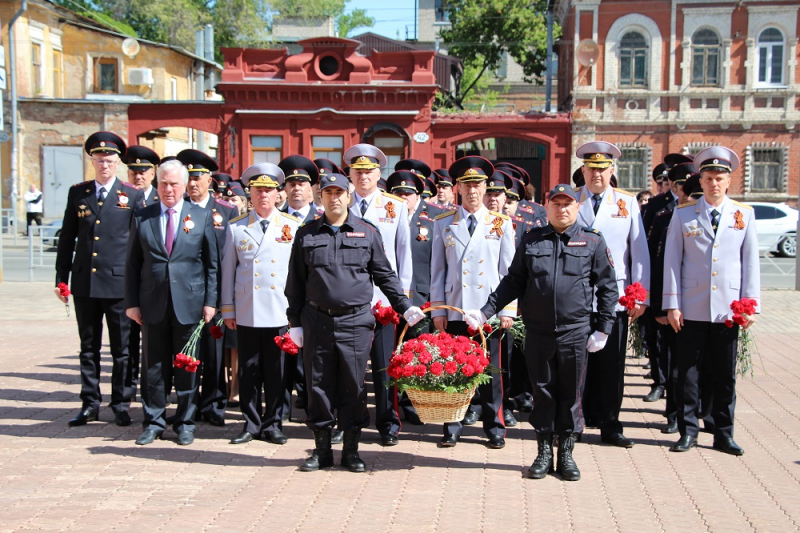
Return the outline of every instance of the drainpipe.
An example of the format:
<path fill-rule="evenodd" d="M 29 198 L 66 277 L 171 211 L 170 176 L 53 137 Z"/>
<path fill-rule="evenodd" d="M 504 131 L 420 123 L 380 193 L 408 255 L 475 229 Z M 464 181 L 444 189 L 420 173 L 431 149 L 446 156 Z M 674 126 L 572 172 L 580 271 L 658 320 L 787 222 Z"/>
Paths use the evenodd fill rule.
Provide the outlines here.
<path fill-rule="evenodd" d="M 19 147 L 18 130 L 17 89 L 16 58 L 15 44 L 16 38 L 14 27 L 15 23 L 27 9 L 27 0 L 22 0 L 20 10 L 16 12 L 9 22 L 9 62 L 11 89 L 10 100 L 11 98 L 11 139 L 12 143 L 11 148 L 11 201 L 12 213 L 14 224 L 14 241 L 16 245 L 18 232 L 17 221 L 17 207 L 19 190 L 18 187 L 18 151 Z"/>
<path fill-rule="evenodd" d="M 197 67 L 196 71 L 195 98 L 199 101 L 203 101 L 205 97 L 205 70 L 203 61 L 196 59 Z M 195 34 L 196 38 L 195 56 L 204 57 L 204 30 L 198 29 Z M 201 130 L 196 133 L 196 149 L 205 153 L 205 138 Z"/>
<path fill-rule="evenodd" d="M 546 51 L 547 55 L 546 60 L 546 64 L 545 109 L 546 114 L 551 112 L 552 83 L 553 77 L 553 63 L 552 59 L 553 49 L 553 17 L 552 6 L 549 5 L 547 12 L 547 40 Z"/>

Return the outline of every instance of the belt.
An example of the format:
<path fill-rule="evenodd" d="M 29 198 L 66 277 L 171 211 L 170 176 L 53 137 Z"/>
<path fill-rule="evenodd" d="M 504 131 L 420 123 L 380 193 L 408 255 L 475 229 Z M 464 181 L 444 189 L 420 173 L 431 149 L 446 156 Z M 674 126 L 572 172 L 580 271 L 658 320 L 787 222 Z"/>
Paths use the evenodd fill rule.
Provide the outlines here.
<path fill-rule="evenodd" d="M 369 306 L 369 303 L 358 306 L 333 309 L 322 306 L 317 303 L 312 301 L 307 301 L 309 306 L 318 311 L 333 317 L 338 317 L 355 314 L 363 310 Z"/>

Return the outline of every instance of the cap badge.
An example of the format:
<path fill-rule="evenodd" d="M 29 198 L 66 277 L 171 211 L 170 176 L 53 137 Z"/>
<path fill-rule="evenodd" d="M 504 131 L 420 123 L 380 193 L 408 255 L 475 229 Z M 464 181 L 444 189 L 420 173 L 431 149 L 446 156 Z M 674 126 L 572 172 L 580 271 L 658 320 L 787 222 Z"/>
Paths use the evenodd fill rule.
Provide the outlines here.
<path fill-rule="evenodd" d="M 330 179 L 331 182 L 336 181 L 336 177 L 335 176 L 331 176 Z"/>
<path fill-rule="evenodd" d="M 470 168 L 465 172 L 465 175 L 475 175 L 478 173 L 476 169 Z"/>
<path fill-rule="evenodd" d="M 362 163 L 367 161 L 367 158 L 364 156 L 360 156 L 358 160 L 358 162 L 360 162 Z"/>
<path fill-rule="evenodd" d="M 141 163 L 141 160 L 140 159 L 136 159 L 135 163 L 136 162 L 137 163 Z"/>
<path fill-rule="evenodd" d="M 565 190 L 564 187 L 559 187 L 558 190 L 559 192 L 563 192 Z"/>
<path fill-rule="evenodd" d="M 193 169 L 193 165 L 192 164 L 188 164 L 187 167 L 189 170 Z"/>
<path fill-rule="evenodd" d="M 405 186 L 406 185 L 406 181 L 401 181 L 401 186 Z"/>
<path fill-rule="evenodd" d="M 713 162 L 713 164 L 718 164 L 719 162 L 719 160 L 718 159 L 714 159 Z"/>
<path fill-rule="evenodd" d="M 100 146 L 103 147 L 107 146 L 106 145 L 106 143 L 104 142 L 100 142 Z"/>

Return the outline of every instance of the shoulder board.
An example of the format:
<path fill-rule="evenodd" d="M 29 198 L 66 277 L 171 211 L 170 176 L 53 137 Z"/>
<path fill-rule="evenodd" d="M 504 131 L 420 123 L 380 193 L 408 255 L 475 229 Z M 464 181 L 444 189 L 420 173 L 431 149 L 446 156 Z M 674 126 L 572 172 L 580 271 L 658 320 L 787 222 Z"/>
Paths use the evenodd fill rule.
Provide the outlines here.
<path fill-rule="evenodd" d="M 510 220 L 510 217 L 502 213 L 497 212 L 489 210 L 490 214 L 495 215 L 493 216 L 499 217 L 505 220 Z"/>
<path fill-rule="evenodd" d="M 658 217 L 659 217 L 672 214 L 672 211 L 671 211 L 667 209 L 662 209 L 658 211 L 655 216 Z"/>
<path fill-rule="evenodd" d="M 439 220 L 447 217 L 452 216 L 456 213 L 456 210 L 451 210 L 440 214 L 435 217 L 435 220 Z"/>
<path fill-rule="evenodd" d="M 371 221 L 369 219 L 356 217 L 356 219 L 355 217 L 356 222 L 360 222 L 365 224 L 369 226 L 375 230 L 375 231 L 380 232 L 379 228 Z"/>
<path fill-rule="evenodd" d="M 619 188 L 614 188 L 615 192 L 624 194 L 630 196 L 634 196 L 636 195 L 630 192 Z"/>
<path fill-rule="evenodd" d="M 678 206 L 678 209 L 680 209 L 693 206 L 696 204 L 697 204 L 697 200 L 691 200 Z"/>
<path fill-rule="evenodd" d="M 583 231 L 600 235 L 602 235 L 602 233 L 598 230 L 594 228 L 588 227 L 583 227 Z"/>
<path fill-rule="evenodd" d="M 402 198 L 389 193 L 383 192 L 384 197 L 390 198 L 405 203 L 405 200 Z"/>
<path fill-rule="evenodd" d="M 216 203 L 225 207 L 231 208 L 235 208 L 235 206 L 223 200 L 217 199 L 216 198 Z"/>
<path fill-rule="evenodd" d="M 93 182 L 95 180 L 90 180 L 86 181 L 72 185 L 72 188 L 76 187 L 85 186 Z"/>
<path fill-rule="evenodd" d="M 132 184 L 131 184 L 127 182 L 121 181 L 121 185 L 126 187 L 138 190 L 140 190 Z"/>
<path fill-rule="evenodd" d="M 247 217 L 249 215 L 249 211 L 245 213 L 240 215 L 230 220 L 229 219 L 229 223 L 233 223 L 243 219 Z"/>
<path fill-rule="evenodd" d="M 518 210 L 531 214 L 533 214 L 534 210 L 533 205 L 525 206 L 527 205 L 518 205 Z"/>
<path fill-rule="evenodd" d="M 751 206 L 738 201 L 732 200 L 732 203 L 738 207 L 739 207 L 746 209 L 751 210 L 754 208 Z"/>
<path fill-rule="evenodd" d="M 523 217 L 514 215 L 516 216 L 509 217 L 512 218 L 510 219 L 516 222 L 524 222 L 525 220 Z"/>
<path fill-rule="evenodd" d="M 302 222 L 301 219 L 298 218 L 288 214 L 288 213 L 281 211 L 279 211 L 279 214 L 284 217 L 296 222 Z"/>
<path fill-rule="evenodd" d="M 573 189 L 576 193 L 579 193 L 581 191 L 582 187 L 577 187 Z"/>

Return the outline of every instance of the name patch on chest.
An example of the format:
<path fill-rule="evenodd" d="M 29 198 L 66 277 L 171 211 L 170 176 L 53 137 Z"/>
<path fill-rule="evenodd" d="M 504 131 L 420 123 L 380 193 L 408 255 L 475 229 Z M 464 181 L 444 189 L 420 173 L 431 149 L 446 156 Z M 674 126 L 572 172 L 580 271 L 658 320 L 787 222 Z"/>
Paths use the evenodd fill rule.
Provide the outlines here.
<path fill-rule="evenodd" d="M 346 237 L 351 238 L 365 238 L 366 235 L 365 232 L 346 232 Z"/>
<path fill-rule="evenodd" d="M 567 244 L 568 247 L 584 247 L 588 245 L 588 241 L 569 241 Z"/>

